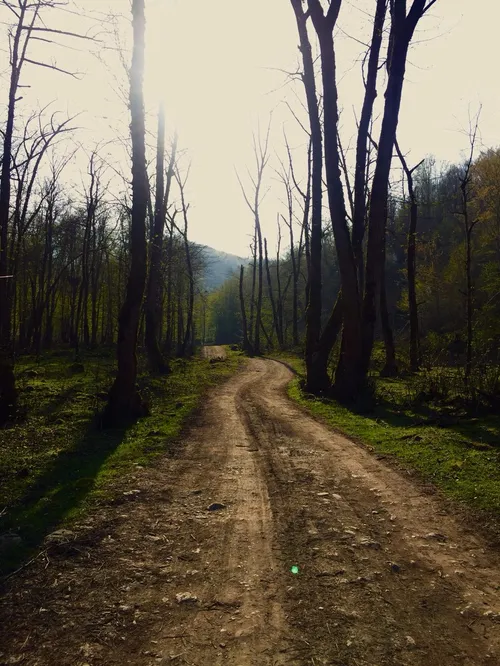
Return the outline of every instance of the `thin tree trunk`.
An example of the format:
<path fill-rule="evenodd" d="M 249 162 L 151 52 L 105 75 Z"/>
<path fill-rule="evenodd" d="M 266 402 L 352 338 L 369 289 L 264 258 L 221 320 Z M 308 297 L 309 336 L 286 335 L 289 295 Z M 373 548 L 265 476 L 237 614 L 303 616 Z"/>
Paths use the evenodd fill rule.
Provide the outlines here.
<path fill-rule="evenodd" d="M 252 349 L 252 354 L 255 346 L 254 329 L 255 296 L 257 276 L 257 232 L 255 227 L 254 229 L 253 253 L 252 274 L 252 283 L 250 305 L 249 332 L 250 342 Z"/>
<path fill-rule="evenodd" d="M 171 356 L 173 341 L 173 286 L 172 282 L 173 278 L 173 222 L 170 227 L 167 251 L 167 286 L 166 309 L 166 324 L 165 347 L 165 352 L 167 357 Z"/>
<path fill-rule="evenodd" d="M 466 309 L 467 327 L 466 359 L 465 372 L 465 382 L 469 381 L 472 369 L 473 333 L 473 318 L 474 314 L 473 293 L 472 266 L 472 234 L 473 226 L 469 226 L 467 206 L 465 209 L 466 213 L 464 217 L 466 228 L 466 292 L 467 296 L 466 299 L 467 305 Z"/>
<path fill-rule="evenodd" d="M 417 298 L 416 289 L 416 234 L 418 218 L 418 206 L 416 200 L 412 200 L 410 211 L 410 218 L 407 249 L 408 298 L 409 302 L 410 342 L 409 348 L 410 362 L 410 368 L 412 372 L 418 372 L 420 363 L 419 327 Z"/>
<path fill-rule="evenodd" d="M 386 251 L 386 239 L 384 239 L 383 249 L 382 270 L 382 280 L 380 286 L 380 308 L 381 324 L 383 335 L 385 350 L 385 364 L 381 372 L 381 376 L 388 377 L 393 377 L 397 375 L 398 371 L 397 365 L 393 332 L 390 323 L 388 311 L 386 284 L 386 273 L 385 269 Z"/>
<path fill-rule="evenodd" d="M 415 372 L 419 371 L 420 361 L 419 329 L 417 295 L 416 294 L 416 238 L 418 219 L 418 204 L 415 190 L 413 182 L 413 174 L 423 161 L 422 161 L 410 170 L 396 140 L 395 147 L 397 152 L 407 179 L 410 202 L 410 213 L 407 244 L 407 268 L 410 334 L 409 350 L 410 364 L 410 371 Z"/>
<path fill-rule="evenodd" d="M 240 306 L 242 322 L 243 350 L 248 354 L 253 355 L 253 351 L 248 337 L 248 328 L 247 323 L 246 310 L 244 298 L 244 292 L 243 288 L 244 284 L 244 267 L 242 264 L 240 267 L 239 290 L 239 294 Z"/>
<path fill-rule="evenodd" d="M 271 305 L 273 320 L 274 327 L 279 347 L 283 349 L 283 343 L 278 316 L 274 295 L 268 256 L 267 239 L 264 239 L 264 254 L 268 292 Z"/>
<path fill-rule="evenodd" d="M 260 220 L 256 220 L 258 255 L 258 275 L 257 298 L 255 321 L 254 353 L 260 356 L 261 352 L 260 336 L 261 328 L 263 293 L 263 245 L 261 228 L 260 224 Z"/>

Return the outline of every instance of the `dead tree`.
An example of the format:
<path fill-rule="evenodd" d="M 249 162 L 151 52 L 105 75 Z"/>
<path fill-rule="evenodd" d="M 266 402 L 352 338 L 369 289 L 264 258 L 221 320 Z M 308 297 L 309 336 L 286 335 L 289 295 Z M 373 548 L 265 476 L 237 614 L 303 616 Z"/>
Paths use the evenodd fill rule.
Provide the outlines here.
<path fill-rule="evenodd" d="M 145 13 L 144 0 L 133 0 L 132 6 L 133 52 L 130 73 L 130 101 L 132 152 L 132 208 L 130 232 L 130 268 L 125 299 L 120 312 L 117 348 L 118 367 L 116 377 L 110 391 L 105 416 L 105 422 L 112 424 L 143 415 L 147 412 L 136 385 L 137 373 L 137 345 L 138 329 L 146 279 L 147 248 L 146 235 L 146 220 L 149 184 L 146 164 L 145 141 L 145 118 L 143 88 L 145 45 Z"/>
<path fill-rule="evenodd" d="M 258 268 L 257 285 L 257 298 L 255 310 L 255 324 L 254 333 L 252 339 L 253 354 L 260 355 L 261 351 L 260 336 L 262 325 L 263 277 L 263 241 L 260 217 L 260 207 L 263 196 L 262 191 L 264 172 L 269 160 L 269 140 L 271 123 L 269 123 L 265 139 L 263 141 L 259 132 L 257 138 L 254 134 L 253 141 L 253 145 L 256 171 L 254 176 L 249 174 L 253 189 L 253 199 L 251 200 L 247 195 L 239 176 L 237 175 L 243 196 L 247 205 L 252 213 L 254 219 L 255 259 Z"/>
<path fill-rule="evenodd" d="M 188 218 L 189 204 L 186 203 L 185 196 L 185 187 L 191 170 L 189 166 L 183 180 L 177 167 L 174 172 L 175 177 L 180 193 L 182 214 L 184 225 L 182 230 L 176 227 L 183 239 L 186 259 L 186 265 L 188 280 L 188 306 L 186 326 L 184 336 L 178 340 L 179 346 L 178 356 L 182 357 L 193 354 L 194 309 L 195 293 L 195 282 L 191 252 L 188 236 Z M 175 224 L 173 218 L 170 223 Z"/>

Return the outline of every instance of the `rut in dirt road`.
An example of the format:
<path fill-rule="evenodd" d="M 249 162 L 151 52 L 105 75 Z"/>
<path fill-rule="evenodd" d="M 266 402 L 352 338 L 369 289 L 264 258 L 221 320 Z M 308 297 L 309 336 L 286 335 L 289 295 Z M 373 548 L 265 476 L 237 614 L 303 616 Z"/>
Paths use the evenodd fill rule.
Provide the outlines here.
<path fill-rule="evenodd" d="M 35 565 L 13 581 L 2 605 L 2 627 L 10 626 L 0 648 L 0 664 L 105 666 L 173 664 L 196 666 L 300 666 L 326 664 L 338 666 L 475 666 L 500 664 L 500 557 L 448 513 L 444 504 L 361 448 L 305 414 L 286 397 L 285 389 L 292 375 L 281 363 L 251 358 L 240 373 L 212 392 L 176 457 L 166 457 L 153 469 L 139 470 L 120 502 L 104 508 L 81 524 L 71 557 L 60 551 L 50 552 L 50 566 Z"/>

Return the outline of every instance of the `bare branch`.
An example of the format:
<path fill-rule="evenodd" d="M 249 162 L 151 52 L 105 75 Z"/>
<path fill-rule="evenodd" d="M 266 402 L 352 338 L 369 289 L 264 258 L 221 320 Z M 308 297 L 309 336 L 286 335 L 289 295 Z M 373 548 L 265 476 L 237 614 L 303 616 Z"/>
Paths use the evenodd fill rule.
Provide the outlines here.
<path fill-rule="evenodd" d="M 29 58 L 25 57 L 25 62 L 38 66 L 53 70 L 70 76 L 78 80 L 83 76 L 83 72 L 72 72 L 61 68 L 53 64 L 44 63 L 42 62 L 33 60 Z"/>

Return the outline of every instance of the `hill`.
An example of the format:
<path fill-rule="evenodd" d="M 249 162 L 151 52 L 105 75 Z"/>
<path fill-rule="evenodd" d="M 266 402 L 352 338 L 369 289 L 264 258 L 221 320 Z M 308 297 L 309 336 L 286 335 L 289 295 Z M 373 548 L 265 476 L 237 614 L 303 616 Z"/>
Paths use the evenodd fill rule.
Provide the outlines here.
<path fill-rule="evenodd" d="M 201 246 L 206 261 L 205 288 L 209 290 L 217 289 L 228 277 L 238 270 L 241 264 L 246 265 L 248 260 L 244 258 L 218 250 L 208 246 Z"/>

